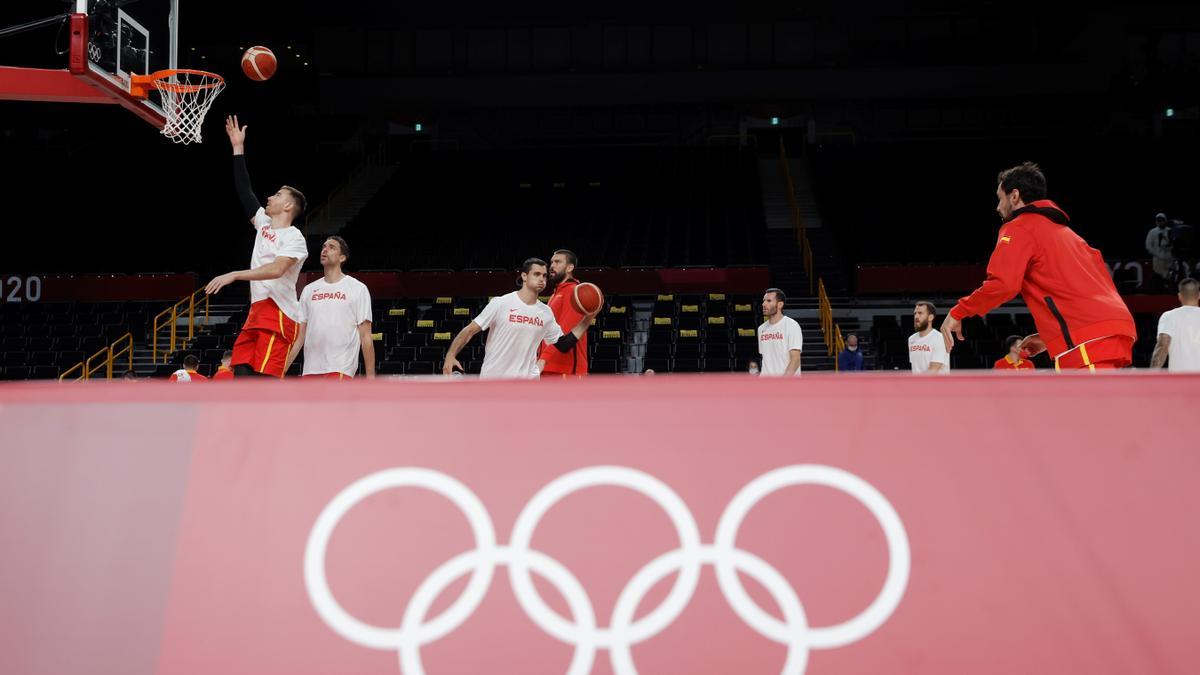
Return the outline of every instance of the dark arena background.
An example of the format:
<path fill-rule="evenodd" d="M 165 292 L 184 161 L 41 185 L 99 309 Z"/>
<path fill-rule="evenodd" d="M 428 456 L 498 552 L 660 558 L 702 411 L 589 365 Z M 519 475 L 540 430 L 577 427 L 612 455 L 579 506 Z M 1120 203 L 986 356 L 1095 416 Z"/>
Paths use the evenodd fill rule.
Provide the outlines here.
<path fill-rule="evenodd" d="M 0 142 L 5 255 L 0 278 L 0 672 L 13 675 L 249 673 L 1194 673 L 1200 553 L 1194 423 L 1200 373 L 1200 3 L 959 3 L 461 2 L 455 3 L 25 0 L 0 7 Z"/>

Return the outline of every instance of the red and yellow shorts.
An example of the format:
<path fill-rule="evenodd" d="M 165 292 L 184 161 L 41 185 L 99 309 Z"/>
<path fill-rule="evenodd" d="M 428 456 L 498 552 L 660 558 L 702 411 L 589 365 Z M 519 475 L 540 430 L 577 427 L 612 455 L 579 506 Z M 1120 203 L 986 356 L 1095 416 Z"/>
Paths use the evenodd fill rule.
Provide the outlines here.
<path fill-rule="evenodd" d="M 1080 345 L 1055 359 L 1055 368 L 1058 373 L 1064 370 L 1087 370 L 1091 372 L 1104 369 L 1116 369 L 1128 367 L 1132 362 L 1133 338 L 1118 335 L 1103 338 Z"/>
<path fill-rule="evenodd" d="M 298 324 L 284 314 L 274 301 L 269 298 L 252 304 L 246 321 L 234 344 L 231 365 L 247 364 L 257 373 L 283 378 L 286 358 L 292 344 L 298 335 Z"/>
<path fill-rule="evenodd" d="M 311 374 L 302 376 L 304 379 L 315 380 L 325 379 L 338 380 L 350 380 L 354 379 L 354 375 L 349 375 L 339 372 L 330 372 L 332 373 Z"/>

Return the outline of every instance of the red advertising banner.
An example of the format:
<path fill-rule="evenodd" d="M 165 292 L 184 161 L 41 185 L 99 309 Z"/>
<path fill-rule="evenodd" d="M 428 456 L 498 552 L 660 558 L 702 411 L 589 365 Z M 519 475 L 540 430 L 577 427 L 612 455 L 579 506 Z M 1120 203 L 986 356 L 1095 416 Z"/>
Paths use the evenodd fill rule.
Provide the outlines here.
<path fill-rule="evenodd" d="M 176 300 L 193 292 L 198 287 L 196 274 L 99 275 L 0 275 L 0 294 L 3 304 L 72 301 L 100 302 L 105 301 L 129 301 Z"/>
<path fill-rule="evenodd" d="M 89 673 L 574 673 L 1192 673 L 1200 654 L 1195 637 L 1200 501 L 1193 486 L 1200 459 L 1188 439 L 1199 377 L 1117 373 L 1111 376 L 951 377 L 825 376 L 771 380 L 739 376 L 601 378 L 572 383 L 439 381 L 420 382 L 19 385 L 0 388 L 0 536 L 7 546 L 0 586 L 0 670 L 6 674 Z"/>

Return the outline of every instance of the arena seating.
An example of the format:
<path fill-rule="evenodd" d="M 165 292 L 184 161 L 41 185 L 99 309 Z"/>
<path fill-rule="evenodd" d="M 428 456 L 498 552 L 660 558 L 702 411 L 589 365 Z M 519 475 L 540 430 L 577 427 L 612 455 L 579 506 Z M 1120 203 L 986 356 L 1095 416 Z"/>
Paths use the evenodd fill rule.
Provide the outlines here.
<path fill-rule="evenodd" d="M 611 297 L 589 333 L 589 357 L 591 373 L 636 373 L 648 368 L 663 373 L 714 372 L 745 372 L 749 361 L 758 358 L 755 328 L 761 321 L 755 297 L 714 294 Z M 0 316 L 0 377 L 6 380 L 52 379 L 129 331 L 139 345 L 147 343 L 150 320 L 166 303 L 81 303 L 7 304 Z M 456 333 L 487 304 L 486 297 L 470 298 L 422 298 L 375 301 L 373 308 L 377 369 L 380 375 L 428 375 L 440 373 L 446 350 Z M 1004 354 L 1003 341 L 1008 335 L 1035 333 L 1030 314 L 994 313 L 985 319 L 971 318 L 964 323 L 969 339 L 953 350 L 951 364 L 954 370 L 988 368 Z M 139 353 L 135 362 L 140 376 L 166 377 L 177 369 L 184 356 L 192 354 L 201 360 L 200 374 L 212 375 L 224 351 L 231 348 L 245 316 L 244 307 L 204 330 L 160 363 L 150 366 L 145 353 Z M 907 338 L 912 331 L 906 311 L 894 310 L 864 320 L 860 336 L 869 369 L 908 371 Z M 1145 368 L 1153 348 L 1158 315 L 1136 314 L 1140 339 L 1135 346 L 1134 365 Z M 805 371 L 831 369 L 814 328 L 806 327 Z M 468 373 L 477 374 L 483 362 L 486 335 L 474 338 L 458 357 Z M 300 375 L 304 359 L 301 354 L 288 374 Z M 1034 359 L 1039 368 L 1052 366 L 1044 355 Z M 122 361 L 114 372 L 126 369 Z"/>
<path fill-rule="evenodd" d="M 62 372 L 103 348 L 126 333 L 145 334 L 151 317 L 161 309 L 161 303 L 126 302 L 122 303 L 9 303 L 0 314 L 0 364 L 3 380 L 54 379 Z"/>
<path fill-rule="evenodd" d="M 754 152 L 730 147 L 696 148 L 648 148 L 500 153 L 434 154 L 395 159 L 401 168 L 343 231 L 346 240 L 372 243 L 351 251 L 355 269 L 512 269 L 530 255 L 548 258 L 555 248 L 570 248 L 585 256 L 584 265 L 614 267 L 707 265 L 718 266 L 759 263 L 767 261 L 764 224 Z M 414 220 L 410 213 L 438 214 Z"/>

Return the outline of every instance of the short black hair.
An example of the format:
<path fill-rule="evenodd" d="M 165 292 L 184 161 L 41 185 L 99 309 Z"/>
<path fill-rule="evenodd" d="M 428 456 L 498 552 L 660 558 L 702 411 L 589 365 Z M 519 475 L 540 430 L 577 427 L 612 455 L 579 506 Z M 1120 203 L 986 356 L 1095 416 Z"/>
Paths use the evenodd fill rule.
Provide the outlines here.
<path fill-rule="evenodd" d="M 524 261 L 520 269 L 521 273 L 528 273 L 533 266 L 538 265 L 546 267 L 547 263 L 543 260 L 532 256 Z"/>
<path fill-rule="evenodd" d="M 198 368 L 199 364 L 199 358 L 192 354 L 188 354 L 188 355 L 184 357 L 182 364 L 185 369 L 194 370 Z"/>
<path fill-rule="evenodd" d="M 1186 297 L 1195 297 L 1200 295 L 1200 281 L 1194 278 L 1189 277 L 1184 279 L 1179 282 L 1178 289 L 1179 293 Z"/>
<path fill-rule="evenodd" d="M 338 245 L 341 253 L 348 261 L 350 256 L 348 245 L 344 238 L 336 235 L 331 235 L 326 238 L 326 240 L 334 240 Z"/>
<path fill-rule="evenodd" d="M 523 262 L 519 272 L 523 274 L 528 273 L 533 266 L 540 265 L 544 267 L 548 267 L 547 263 L 541 259 L 536 257 L 532 257 L 527 259 Z M 524 284 L 519 275 L 516 281 L 517 288 L 522 288 Z"/>
<path fill-rule="evenodd" d="M 1003 192 L 1007 194 L 1014 190 L 1019 190 L 1022 199 L 1026 204 L 1047 198 L 1047 182 L 1044 174 L 1038 165 L 1032 162 L 1025 162 L 1019 165 L 1000 172 L 998 176 L 998 183 Z"/>
<path fill-rule="evenodd" d="M 299 218 L 307 211 L 307 202 L 306 198 L 302 192 L 296 188 L 285 185 L 281 188 L 287 190 L 292 197 L 297 208 L 293 218 Z"/>
<path fill-rule="evenodd" d="M 1013 345 L 1021 342 L 1024 338 L 1018 335 L 1011 335 L 1006 338 L 1004 343 L 1006 352 L 1011 351 Z"/>
<path fill-rule="evenodd" d="M 566 259 L 567 263 L 574 266 L 578 266 L 578 259 L 575 253 L 567 249 L 559 249 L 554 251 L 554 255 L 563 255 Z"/>
<path fill-rule="evenodd" d="M 222 355 L 221 360 L 223 361 L 226 359 L 230 359 L 231 361 L 233 353 L 232 350 L 225 350 Z"/>
<path fill-rule="evenodd" d="M 773 293 L 777 302 L 786 302 L 786 294 L 780 289 L 775 287 L 771 287 L 764 291 L 764 295 L 768 293 Z"/>
<path fill-rule="evenodd" d="M 937 310 L 935 305 L 929 301 L 924 300 L 918 301 L 915 305 L 915 307 L 925 307 L 928 312 L 931 316 L 937 316 Z"/>

